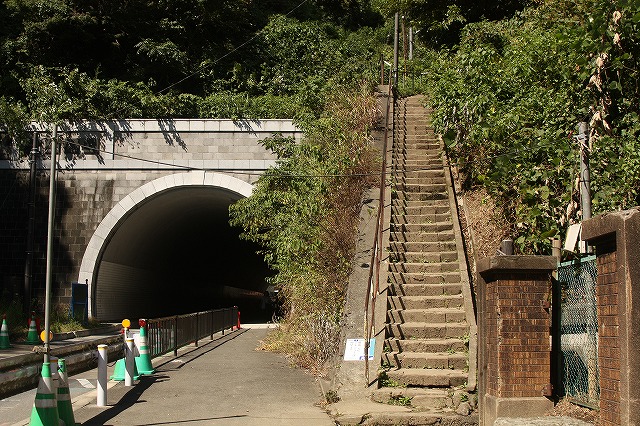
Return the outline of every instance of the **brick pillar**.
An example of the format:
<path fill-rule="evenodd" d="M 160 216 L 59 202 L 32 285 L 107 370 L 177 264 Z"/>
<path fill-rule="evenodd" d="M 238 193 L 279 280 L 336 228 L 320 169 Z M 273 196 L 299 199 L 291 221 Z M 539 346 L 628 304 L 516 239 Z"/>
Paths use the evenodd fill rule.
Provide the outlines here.
<path fill-rule="evenodd" d="M 596 297 L 598 317 L 598 357 L 600 396 L 600 424 L 604 426 L 621 425 L 640 425 L 640 303 L 633 303 L 640 300 L 640 207 L 630 210 L 605 214 L 583 222 L 582 238 L 595 248 L 597 259 L 597 274 Z"/>
<path fill-rule="evenodd" d="M 552 401 L 544 396 L 549 393 L 551 376 L 550 367 L 550 336 L 551 316 L 548 308 L 551 297 L 551 272 L 556 269 L 557 260 L 550 256 L 499 256 L 482 259 L 478 264 L 478 324 L 480 425 L 492 426 L 497 417 L 532 417 L 542 415 L 553 406 Z"/>

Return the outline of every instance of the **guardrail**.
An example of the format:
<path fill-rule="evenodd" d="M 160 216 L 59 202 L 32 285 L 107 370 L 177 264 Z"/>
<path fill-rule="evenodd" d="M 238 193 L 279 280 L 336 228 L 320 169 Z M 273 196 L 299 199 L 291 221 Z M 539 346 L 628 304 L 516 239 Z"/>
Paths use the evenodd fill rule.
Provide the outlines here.
<path fill-rule="evenodd" d="M 197 347 L 199 339 L 209 336 L 212 340 L 215 333 L 220 332 L 224 334 L 225 330 L 230 329 L 238 325 L 238 307 L 233 307 L 173 316 L 147 320 L 148 330 L 147 341 L 149 354 L 152 358 L 172 351 L 177 357 L 177 350 L 181 347 L 194 342 Z"/>

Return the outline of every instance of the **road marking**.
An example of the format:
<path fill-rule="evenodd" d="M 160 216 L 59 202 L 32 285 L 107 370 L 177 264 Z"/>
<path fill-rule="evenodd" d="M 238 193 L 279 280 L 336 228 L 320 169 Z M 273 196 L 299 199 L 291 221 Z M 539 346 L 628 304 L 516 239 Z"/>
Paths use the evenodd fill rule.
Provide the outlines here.
<path fill-rule="evenodd" d="M 96 388 L 95 387 L 89 380 L 81 378 L 77 379 L 76 380 L 85 388 L 92 389 Z"/>
<path fill-rule="evenodd" d="M 171 360 L 170 362 L 177 363 L 185 363 L 185 361 L 178 359 L 173 359 L 175 360 Z"/>

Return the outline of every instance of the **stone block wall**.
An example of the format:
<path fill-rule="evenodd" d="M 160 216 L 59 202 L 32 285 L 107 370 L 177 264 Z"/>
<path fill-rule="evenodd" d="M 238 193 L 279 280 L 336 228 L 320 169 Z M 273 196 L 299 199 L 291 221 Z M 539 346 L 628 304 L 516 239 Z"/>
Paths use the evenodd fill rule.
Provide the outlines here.
<path fill-rule="evenodd" d="M 53 302 L 69 303 L 71 295 L 71 282 L 76 280 L 88 242 L 107 213 L 129 194 L 146 183 L 165 176 L 195 170 L 216 171 L 251 184 L 255 182 L 264 170 L 275 164 L 276 157 L 259 143 L 262 139 L 278 134 L 299 140 L 303 134 L 288 120 L 125 120 L 110 122 L 81 122 L 62 124 L 58 132 L 61 142 L 57 183 L 54 241 L 54 253 Z M 21 294 L 24 283 L 29 167 L 27 159 L 5 154 L 0 161 L 0 238 L 0 292 L 13 295 Z M 42 141 L 43 158 L 38 162 L 34 273 L 34 296 L 43 296 L 45 281 L 47 220 L 49 183 L 49 147 Z M 49 129 L 34 123 L 30 129 L 47 136 Z M 101 152 L 94 151 L 92 147 L 101 148 Z"/>

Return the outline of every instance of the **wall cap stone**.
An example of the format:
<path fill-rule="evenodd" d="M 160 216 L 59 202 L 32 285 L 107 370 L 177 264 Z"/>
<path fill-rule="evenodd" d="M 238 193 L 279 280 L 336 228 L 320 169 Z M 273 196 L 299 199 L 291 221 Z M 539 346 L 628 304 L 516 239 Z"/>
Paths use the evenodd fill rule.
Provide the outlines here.
<path fill-rule="evenodd" d="M 495 256 L 481 259 L 477 265 L 477 271 L 485 280 L 489 280 L 498 273 L 510 273 L 514 272 L 525 273 L 547 273 L 557 269 L 557 259 L 552 256 L 526 255 L 507 255 L 505 256 Z"/>
<path fill-rule="evenodd" d="M 582 222 L 582 239 L 586 241 L 591 241 L 596 240 L 610 234 L 617 233 L 623 229 L 626 221 L 633 219 L 636 215 L 640 215 L 640 207 L 635 207 L 635 208 L 623 211 L 619 211 L 602 214 Z"/>

